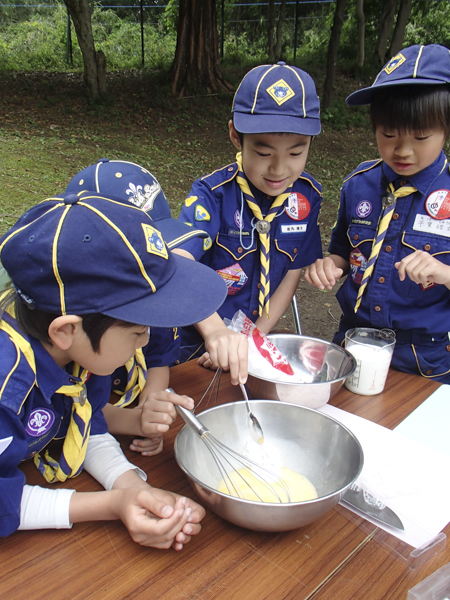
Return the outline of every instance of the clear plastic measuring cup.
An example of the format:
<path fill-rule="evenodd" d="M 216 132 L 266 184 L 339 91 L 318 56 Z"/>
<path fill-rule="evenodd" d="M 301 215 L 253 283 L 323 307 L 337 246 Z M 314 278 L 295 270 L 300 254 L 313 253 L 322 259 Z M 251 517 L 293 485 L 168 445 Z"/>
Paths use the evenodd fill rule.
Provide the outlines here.
<path fill-rule="evenodd" d="M 347 331 L 345 335 L 345 348 L 356 358 L 357 366 L 352 376 L 345 381 L 345 386 L 352 392 L 363 395 L 373 395 L 383 392 L 396 340 L 395 332 L 389 329 L 354 328 Z"/>

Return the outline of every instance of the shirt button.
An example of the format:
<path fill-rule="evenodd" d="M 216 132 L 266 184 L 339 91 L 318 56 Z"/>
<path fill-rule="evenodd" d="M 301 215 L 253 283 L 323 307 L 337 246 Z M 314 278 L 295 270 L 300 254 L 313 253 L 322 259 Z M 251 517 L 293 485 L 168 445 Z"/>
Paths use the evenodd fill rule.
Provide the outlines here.
<path fill-rule="evenodd" d="M 381 284 L 385 282 L 385 278 L 384 277 L 380 277 L 378 280 Z"/>
<path fill-rule="evenodd" d="M 430 244 L 426 244 L 424 247 L 425 252 L 426 251 L 430 251 L 431 250 L 431 246 Z"/>
<path fill-rule="evenodd" d="M 230 172 L 234 170 L 233 167 L 229 167 L 228 170 Z"/>
<path fill-rule="evenodd" d="M 392 217 L 393 220 L 397 220 L 399 218 L 399 214 L 398 213 L 394 213 Z"/>
<path fill-rule="evenodd" d="M 433 372 L 432 369 L 428 369 L 425 374 L 428 376 L 432 375 Z"/>
<path fill-rule="evenodd" d="M 243 248 L 242 247 L 238 247 L 237 251 L 240 255 L 243 251 Z"/>
<path fill-rule="evenodd" d="M 391 246 L 386 246 L 385 251 L 387 252 L 391 252 L 392 248 Z"/>
<path fill-rule="evenodd" d="M 450 344 L 446 346 L 446 350 L 449 352 L 450 352 Z"/>
<path fill-rule="evenodd" d="M 256 316 L 258 314 L 258 310 L 254 310 L 252 313 L 253 316 Z"/>
<path fill-rule="evenodd" d="M 295 249 L 294 247 L 293 252 L 295 255 L 298 251 L 298 249 L 296 248 Z"/>
<path fill-rule="evenodd" d="M 407 181 L 406 183 L 406 180 L 402 180 L 401 182 L 400 180 L 400 186 L 402 186 L 406 185 Z"/>
<path fill-rule="evenodd" d="M 258 283 L 257 285 L 257 289 L 261 289 L 262 285 L 261 287 L 261 283 Z"/>
<path fill-rule="evenodd" d="M 380 312 L 381 311 L 381 307 L 379 306 L 375 306 L 375 308 L 374 308 L 376 312 Z"/>
<path fill-rule="evenodd" d="M 356 233 L 353 237 L 354 240 L 358 240 L 359 239 L 359 235 L 357 234 Z"/>

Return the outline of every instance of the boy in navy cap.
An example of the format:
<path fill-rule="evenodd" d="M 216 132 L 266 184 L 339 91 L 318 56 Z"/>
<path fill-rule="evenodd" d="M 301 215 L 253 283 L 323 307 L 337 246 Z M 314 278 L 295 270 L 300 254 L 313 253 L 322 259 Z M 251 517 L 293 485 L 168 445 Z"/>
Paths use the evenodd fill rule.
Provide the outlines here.
<path fill-rule="evenodd" d="M 306 71 L 281 63 L 255 67 L 244 77 L 234 97 L 229 132 L 231 142 L 238 151 L 236 161 L 195 181 L 178 218 L 208 232 L 207 240 L 191 239 L 174 250 L 208 265 L 222 276 L 228 287 L 228 296 L 217 314 L 230 320 L 239 308 L 265 333 L 269 333 L 289 305 L 297 288 L 302 268 L 322 255 L 318 219 L 321 200 L 321 185 L 304 171 L 311 141 L 321 130 L 319 101 L 314 82 Z M 202 341 L 192 327 L 183 329 L 181 334 L 182 358 L 186 360 L 203 352 Z M 210 362 L 206 353 L 199 361 L 208 367 Z"/>
<path fill-rule="evenodd" d="M 222 279 L 209 269 L 172 254 L 167 248 L 161 234 L 146 213 L 113 197 L 87 192 L 78 195 L 71 193 L 45 200 L 25 213 L 11 230 L 0 239 L 0 259 L 12 281 L 12 288 L 3 293 L 0 326 L 0 535 L 6 536 L 18 529 L 65 528 L 82 521 L 121 519 L 134 540 L 143 545 L 180 550 L 199 530 L 204 511 L 197 503 L 172 493 L 150 487 L 145 481 L 146 475 L 127 461 L 115 439 L 108 432 L 102 409 L 108 401 L 111 388 L 110 373 L 133 357 L 136 350 L 148 343 L 148 328 L 181 326 L 206 318 L 218 308 L 227 293 Z M 27 485 L 19 464 L 30 457 L 47 482 L 65 481 L 86 469 L 106 490 L 101 492 L 77 493 L 68 489 L 52 489 Z M 49 443 L 55 438 L 64 439 L 59 461 Z M 206 299 L 200 291 L 202 285 L 207 285 L 209 292 Z M 179 304 L 180 294 L 186 300 Z"/>
<path fill-rule="evenodd" d="M 131 448 L 145 455 L 154 455 L 162 450 L 163 440 L 162 435 L 176 417 L 173 401 L 169 403 L 166 390 L 169 386 L 169 365 L 179 362 L 180 346 L 180 336 L 177 328 L 152 327 L 149 342 L 135 357 L 112 374 L 113 388 L 119 397 L 116 406 L 120 407 L 129 406 L 139 394 L 139 406 L 124 413 L 115 410 L 112 404 L 105 405 L 104 411 L 109 431 L 114 434 L 143 435 L 148 437 L 133 440 Z M 200 229 L 193 227 L 171 217 L 170 208 L 158 180 L 145 168 L 132 162 L 103 158 L 76 174 L 68 184 L 66 191 L 78 194 L 85 189 L 105 194 L 110 194 L 144 211 L 153 221 L 156 228 L 160 230 L 169 249 L 173 249 L 191 238 L 205 238 L 209 235 Z M 229 330 L 220 319 L 216 320 L 212 317 L 195 326 L 205 338 L 205 344 L 217 366 L 227 369 L 231 366 L 231 376 L 236 384 L 240 378 L 244 383 L 246 378 L 247 350 L 247 339 Z M 175 402 L 181 397 L 170 395 Z M 184 297 L 179 297 L 179 303 L 184 302 Z M 190 410 L 194 406 L 184 405 Z"/>
<path fill-rule="evenodd" d="M 450 179 L 448 162 L 442 148 L 450 133 L 450 54 L 448 49 L 439 45 L 415 45 L 404 49 L 386 64 L 371 87 L 355 91 L 346 99 L 349 105 L 370 104 L 370 115 L 381 159 L 363 163 L 344 180 L 337 223 L 333 231 L 329 248 L 330 255 L 310 266 L 305 273 L 305 280 L 321 289 L 331 288 L 342 274 L 349 274 L 337 295 L 343 314 L 334 341 L 341 343 L 348 328 L 359 327 L 391 328 L 396 331 L 396 342 L 391 367 L 450 384 L 450 219 Z"/>

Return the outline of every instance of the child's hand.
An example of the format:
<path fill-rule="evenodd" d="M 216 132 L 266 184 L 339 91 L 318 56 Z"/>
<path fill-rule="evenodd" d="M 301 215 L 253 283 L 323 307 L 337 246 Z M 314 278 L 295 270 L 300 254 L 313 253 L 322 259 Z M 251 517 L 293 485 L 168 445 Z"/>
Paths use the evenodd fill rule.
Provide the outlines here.
<path fill-rule="evenodd" d="M 133 440 L 130 446 L 131 450 L 142 454 L 142 456 L 153 456 L 158 454 L 162 452 L 163 446 L 163 435 L 158 435 L 160 436 L 156 436 L 145 438 L 137 438 Z"/>
<path fill-rule="evenodd" d="M 312 264 L 305 268 L 303 275 L 306 282 L 322 290 L 325 289 L 331 290 L 338 280 L 344 273 L 343 269 L 337 266 L 331 257 L 326 257 L 323 259 L 318 259 Z"/>
<path fill-rule="evenodd" d="M 219 329 L 215 330 L 205 338 L 205 347 L 207 351 L 197 360 L 198 364 L 208 368 L 221 368 L 225 371 L 230 371 L 231 380 L 232 384 L 245 383 L 248 375 L 248 341 L 246 336 L 242 334 L 234 332 L 224 325 Z"/>
<path fill-rule="evenodd" d="M 395 263 L 395 266 L 398 270 L 400 281 L 404 281 L 407 275 L 414 282 L 418 284 L 425 284 L 431 282 L 444 285 L 450 289 L 450 267 L 441 262 L 426 252 L 418 250 L 403 259 L 399 262 Z"/>
<path fill-rule="evenodd" d="M 145 452 L 145 455 L 153 455 L 162 451 L 162 440 L 163 434 L 169 430 L 171 424 L 175 421 L 177 415 L 174 404 L 178 404 L 189 410 L 194 409 L 194 402 L 192 398 L 165 391 L 153 392 L 145 394 L 145 390 L 141 394 L 139 403 L 142 410 L 141 417 L 141 424 L 142 434 L 147 440 L 134 440 L 133 445 L 137 451 Z M 140 448 L 148 448 L 143 450 Z"/>
<path fill-rule="evenodd" d="M 174 493 L 146 486 L 148 489 L 134 488 L 128 488 L 116 490 L 112 498 L 112 510 L 120 518 L 127 528 L 133 540 L 141 545 L 161 549 L 167 549 L 172 547 L 176 550 L 182 550 L 183 546 L 190 541 L 191 537 L 199 533 L 201 529 L 200 522 L 205 514 L 204 509 L 194 501 L 187 498 L 181 497 Z"/>

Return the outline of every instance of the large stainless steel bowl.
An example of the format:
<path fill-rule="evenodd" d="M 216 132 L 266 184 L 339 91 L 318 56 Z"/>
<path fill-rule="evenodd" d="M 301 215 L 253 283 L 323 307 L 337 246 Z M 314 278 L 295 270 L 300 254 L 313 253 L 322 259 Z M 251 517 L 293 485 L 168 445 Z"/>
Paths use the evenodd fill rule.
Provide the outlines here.
<path fill-rule="evenodd" d="M 309 501 L 283 504 L 267 503 L 239 499 L 217 491 L 218 484 L 222 478 L 215 462 L 206 445 L 194 431 L 185 425 L 175 439 L 175 457 L 179 466 L 185 473 L 202 503 L 221 517 L 239 526 L 258 531 L 270 531 L 275 532 L 293 530 L 315 521 L 335 506 L 347 489 L 359 475 L 363 465 L 363 452 L 360 444 L 353 434 L 334 419 L 316 410 L 278 401 L 254 400 L 251 404 L 252 411 L 258 419 L 264 432 L 263 450 L 280 466 L 289 468 L 307 477 L 315 485 L 319 498 Z M 244 402 L 239 401 L 214 407 L 199 414 L 198 418 L 214 437 L 241 454 L 249 452 L 249 444 L 258 444 L 251 439 L 247 427 L 247 410 Z"/>
<path fill-rule="evenodd" d="M 292 334 L 271 334 L 267 337 L 289 361 L 295 373 L 294 378 L 302 383 L 292 383 L 280 382 L 250 368 L 248 380 L 246 386 L 249 397 L 279 400 L 313 408 L 318 408 L 323 405 L 338 392 L 346 378 L 353 374 L 356 367 L 356 359 L 345 349 L 333 343 L 310 337 Z"/>

